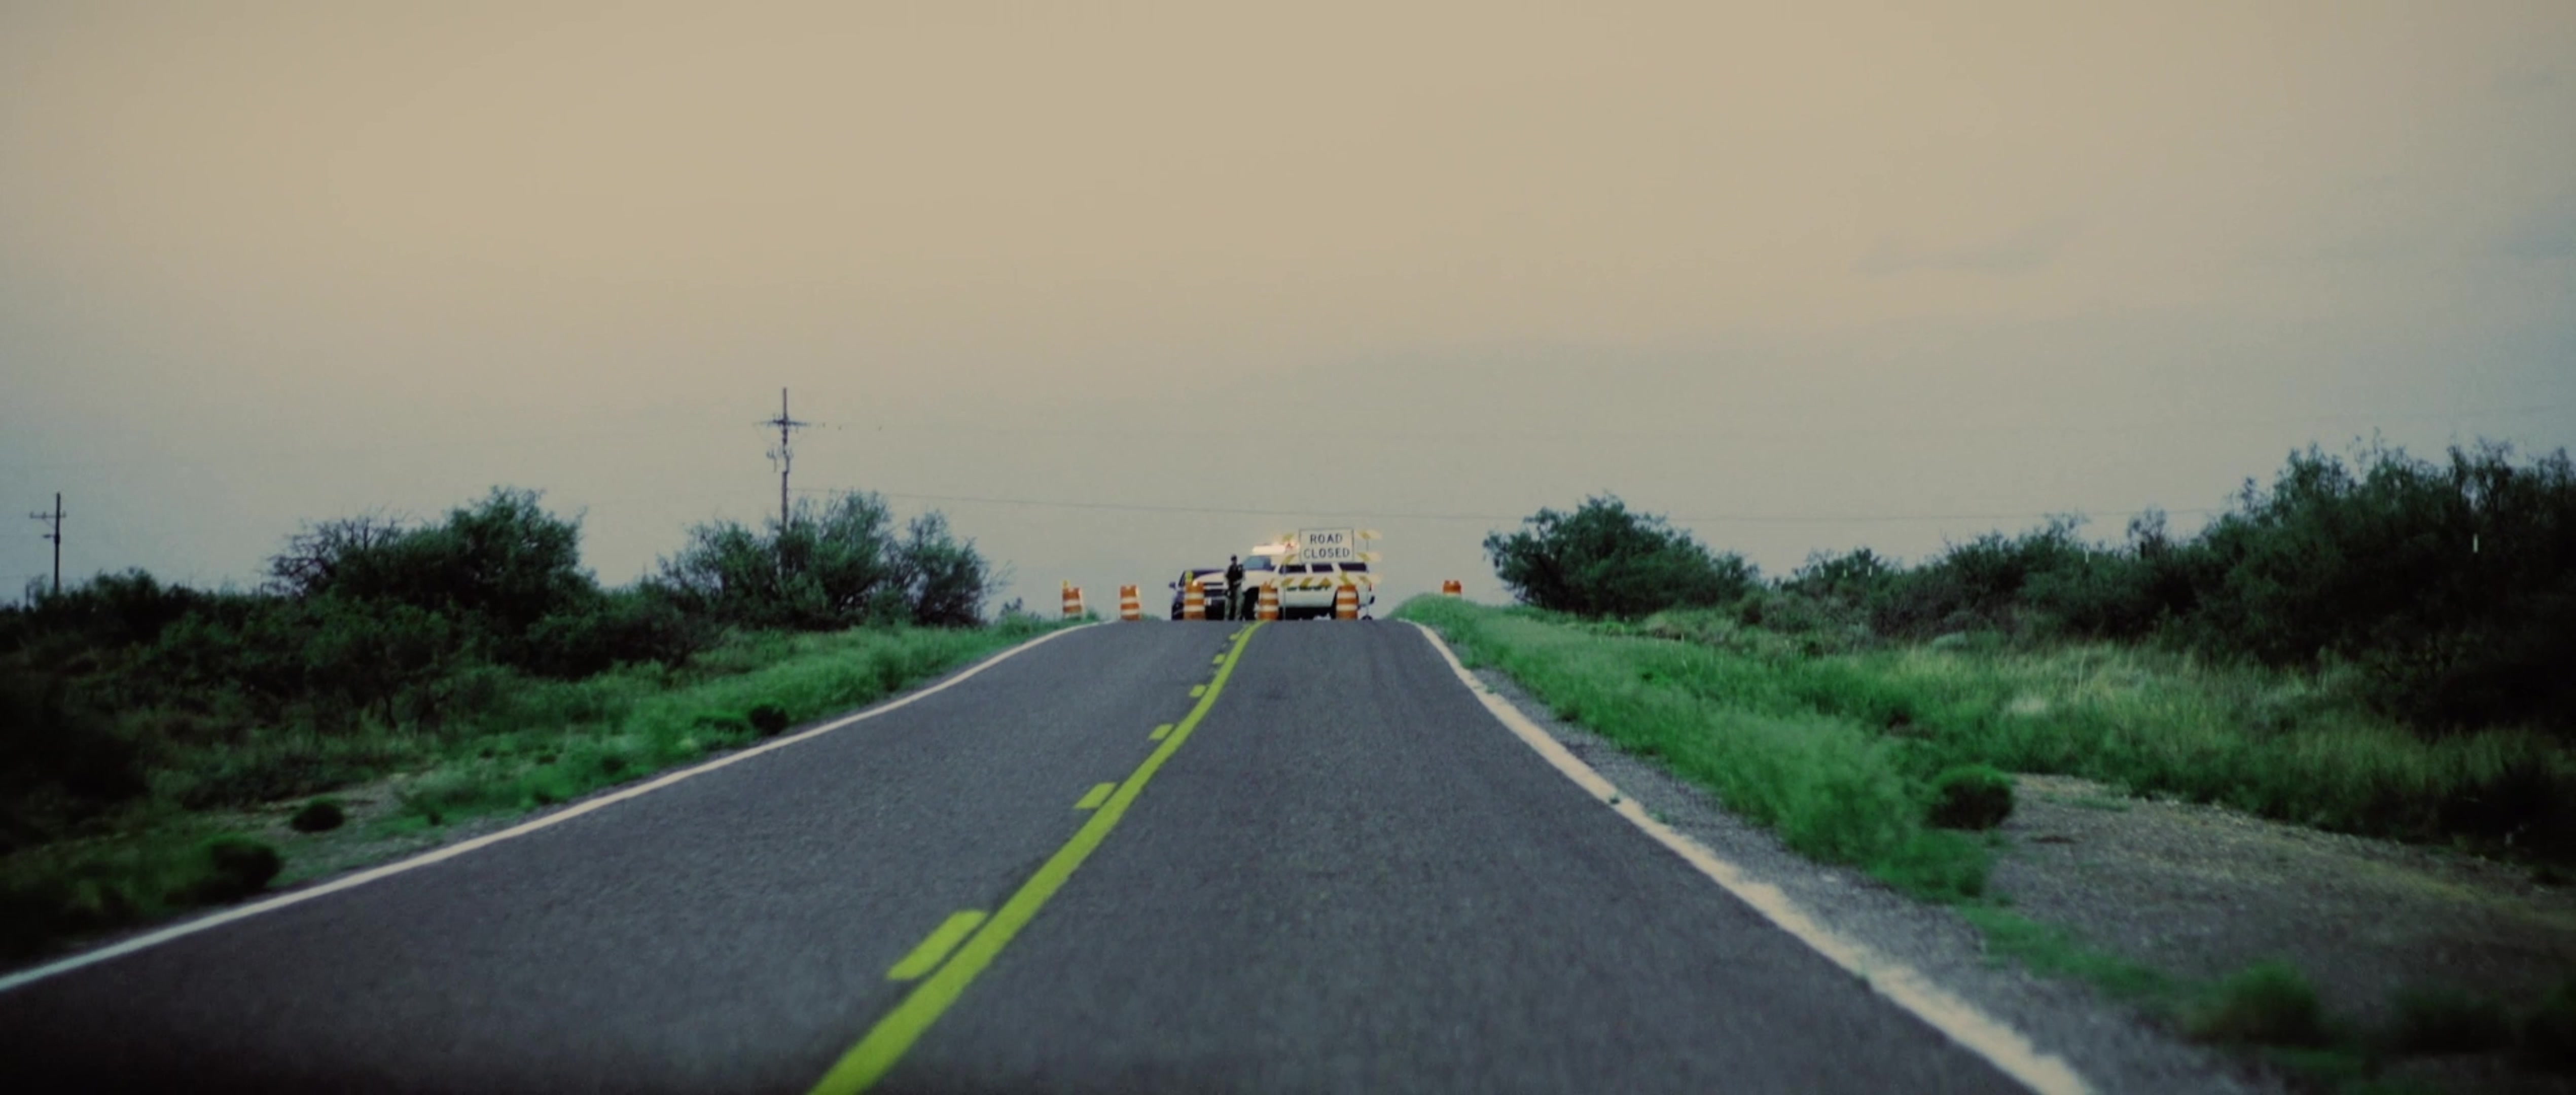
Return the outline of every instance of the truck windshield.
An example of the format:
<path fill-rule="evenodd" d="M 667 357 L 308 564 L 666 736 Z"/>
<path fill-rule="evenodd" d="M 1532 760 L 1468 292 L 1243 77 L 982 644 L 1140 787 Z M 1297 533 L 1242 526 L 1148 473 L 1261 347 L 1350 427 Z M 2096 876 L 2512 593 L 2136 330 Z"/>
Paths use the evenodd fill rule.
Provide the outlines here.
<path fill-rule="evenodd" d="M 1257 556 L 1241 560 L 1243 568 L 1248 572 L 1255 571 L 1269 571 L 1273 569 L 1273 560 L 1268 557 Z"/>

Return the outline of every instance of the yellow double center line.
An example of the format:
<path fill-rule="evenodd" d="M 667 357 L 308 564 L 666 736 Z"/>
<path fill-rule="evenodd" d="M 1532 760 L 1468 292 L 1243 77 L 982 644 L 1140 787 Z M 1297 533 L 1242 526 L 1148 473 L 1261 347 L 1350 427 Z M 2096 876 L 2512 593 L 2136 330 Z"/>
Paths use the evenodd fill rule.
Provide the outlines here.
<path fill-rule="evenodd" d="M 856 1095 L 884 1076 L 1052 897 L 1116 826 L 1155 773 L 1186 741 L 1218 699 L 1252 633 L 1261 625 L 1256 623 L 1235 634 L 1233 646 L 1190 711 L 1078 831 L 954 952 L 947 962 L 919 984 L 828 1071 L 812 1089 L 813 1095 Z"/>

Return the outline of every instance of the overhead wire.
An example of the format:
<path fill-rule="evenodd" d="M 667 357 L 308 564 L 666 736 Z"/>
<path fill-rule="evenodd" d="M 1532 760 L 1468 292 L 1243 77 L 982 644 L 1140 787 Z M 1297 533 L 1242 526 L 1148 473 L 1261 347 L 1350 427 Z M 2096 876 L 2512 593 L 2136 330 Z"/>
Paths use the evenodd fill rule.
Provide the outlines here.
<path fill-rule="evenodd" d="M 877 490 L 870 492 L 886 497 L 917 501 L 1115 511 L 1279 517 L 1324 516 L 1392 520 L 1520 521 L 1529 514 L 1435 512 L 1337 509 L 1276 509 L 1016 498 Z M 2031 512 L 1852 514 L 1740 513 L 1666 515 L 1666 520 L 1678 523 L 1799 523 L 1820 524 L 1918 522 L 1962 520 L 2033 520 L 2096 512 L 2077 509 Z M 2171 515 L 2206 515 L 2227 512 L 2224 507 L 2172 508 L 2151 507 L 2143 510 L 2098 511 L 2101 516 L 2127 517 L 2159 512 Z M 797 488 L 798 493 L 835 494 L 844 492 L 834 488 Z"/>

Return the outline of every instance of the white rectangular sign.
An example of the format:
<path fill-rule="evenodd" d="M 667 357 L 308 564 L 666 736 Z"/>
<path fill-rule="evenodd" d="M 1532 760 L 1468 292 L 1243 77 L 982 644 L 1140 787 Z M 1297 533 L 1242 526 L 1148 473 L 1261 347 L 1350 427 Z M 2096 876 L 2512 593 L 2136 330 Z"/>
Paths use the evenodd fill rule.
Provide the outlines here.
<path fill-rule="evenodd" d="M 1330 529 L 1301 529 L 1298 533 L 1298 560 L 1307 563 L 1329 563 L 1356 562 L 1360 559 L 1355 530 L 1351 528 L 1334 528 Z"/>

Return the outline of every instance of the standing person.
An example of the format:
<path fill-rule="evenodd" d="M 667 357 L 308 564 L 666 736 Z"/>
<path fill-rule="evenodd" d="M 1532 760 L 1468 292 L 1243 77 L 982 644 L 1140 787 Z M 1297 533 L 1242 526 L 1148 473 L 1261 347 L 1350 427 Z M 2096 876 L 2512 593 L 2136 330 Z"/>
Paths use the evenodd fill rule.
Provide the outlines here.
<path fill-rule="evenodd" d="M 1227 592 L 1225 610 L 1228 618 L 1239 618 L 1243 615 L 1240 611 L 1240 589 L 1245 575 L 1245 571 L 1237 556 L 1229 555 L 1229 565 L 1224 572 Z"/>

